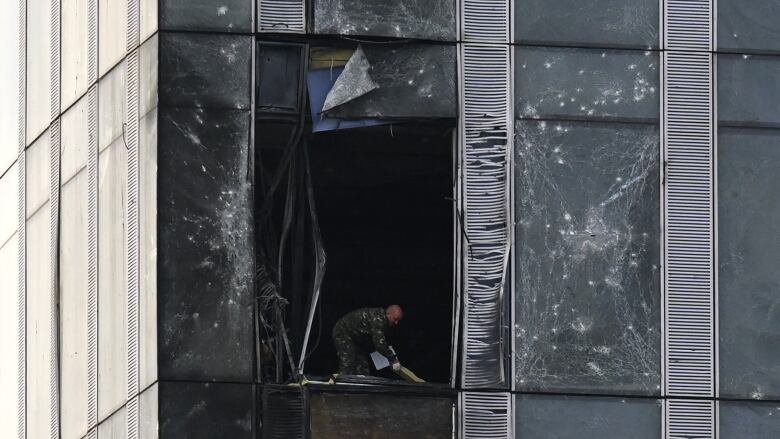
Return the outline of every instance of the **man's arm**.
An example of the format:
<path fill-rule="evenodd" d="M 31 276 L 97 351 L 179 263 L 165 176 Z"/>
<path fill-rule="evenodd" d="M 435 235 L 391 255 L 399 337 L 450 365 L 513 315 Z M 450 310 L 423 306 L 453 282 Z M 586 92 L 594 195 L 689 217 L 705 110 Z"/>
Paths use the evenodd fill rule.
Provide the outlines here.
<path fill-rule="evenodd" d="M 372 339 L 375 349 L 381 354 L 388 358 L 392 363 L 397 362 L 397 358 L 395 354 L 391 351 L 387 344 L 385 332 L 382 322 L 372 322 L 372 326 L 371 330 L 372 334 Z"/>

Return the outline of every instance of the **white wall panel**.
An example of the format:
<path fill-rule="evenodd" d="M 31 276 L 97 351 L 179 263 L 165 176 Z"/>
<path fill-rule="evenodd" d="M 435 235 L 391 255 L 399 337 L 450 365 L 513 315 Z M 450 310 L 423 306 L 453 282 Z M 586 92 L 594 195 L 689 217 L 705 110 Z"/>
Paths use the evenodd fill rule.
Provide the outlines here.
<path fill-rule="evenodd" d="M 61 0 L 61 17 L 62 23 L 61 46 L 62 53 L 61 62 L 61 109 L 64 110 L 86 92 L 88 85 L 87 63 L 88 31 L 87 0 Z"/>
<path fill-rule="evenodd" d="M 18 316 L 17 312 L 18 300 L 18 240 L 15 234 L 0 245 L 0 278 L 2 282 L 3 296 L 2 294 L 3 305 L 0 309 L 0 352 L 5 353 L 0 360 L 0 431 L 6 437 L 12 438 L 17 436 L 17 382 L 18 376 L 17 357 L 11 353 L 17 352 L 17 330 Z M 0 198 L 5 201 L 10 198 Z M 7 203 L 15 205 L 17 203 Z"/>
<path fill-rule="evenodd" d="M 18 226 L 18 203 L 15 202 L 18 195 L 18 169 L 17 164 L 13 164 L 0 179 L 0 199 L 3 203 L 3 207 L 0 210 L 0 248 L 14 234 Z"/>
<path fill-rule="evenodd" d="M 62 187 L 61 197 L 60 246 L 60 308 L 61 318 L 60 325 L 62 393 L 61 414 L 63 439 L 79 439 L 86 433 L 87 427 L 87 174 L 85 168 Z"/>
<path fill-rule="evenodd" d="M 126 425 L 127 421 L 127 412 L 126 407 L 122 407 L 121 409 L 111 415 L 111 417 L 98 426 L 98 439 L 125 439 L 127 435 Z"/>
<path fill-rule="evenodd" d="M 100 152 L 123 134 L 123 125 L 126 116 L 125 91 L 127 77 L 126 64 L 124 61 L 100 80 L 98 93 L 99 97 L 98 109 L 99 109 L 98 123 L 99 129 L 99 146 Z"/>
<path fill-rule="evenodd" d="M 140 150 L 140 305 L 140 385 L 142 389 L 157 380 L 157 109 L 152 110 L 140 120 L 139 128 Z"/>
<path fill-rule="evenodd" d="M 26 113 L 27 119 L 26 139 L 28 145 L 46 129 L 50 121 L 50 96 L 51 86 L 50 67 L 51 63 L 50 56 L 50 34 L 51 20 L 50 1 L 27 1 L 27 81 L 26 85 L 27 109 Z"/>
<path fill-rule="evenodd" d="M 100 154 L 98 177 L 99 196 L 98 209 L 98 255 L 99 259 L 98 296 L 98 416 L 101 420 L 126 402 L 127 352 L 127 312 L 125 214 L 126 210 L 125 201 L 127 181 L 127 152 L 121 137 Z"/>
<path fill-rule="evenodd" d="M 26 265 L 27 273 L 27 408 L 28 412 L 27 427 L 28 438 L 45 438 L 50 436 L 52 377 L 53 368 L 56 364 L 56 359 L 52 355 L 52 344 L 56 342 L 56 328 L 52 319 L 52 312 L 54 304 L 51 288 L 50 255 L 50 219 L 48 202 L 27 220 L 27 261 Z"/>
<path fill-rule="evenodd" d="M 76 174 L 86 167 L 87 151 L 88 140 L 87 135 L 87 97 L 84 96 L 71 107 L 61 118 L 61 182 L 66 183 Z"/>
<path fill-rule="evenodd" d="M 159 0 L 140 0 L 140 39 L 142 42 L 158 30 L 158 4 Z"/>
<path fill-rule="evenodd" d="M 0 101 L 0 127 L 0 174 L 1 176 L 16 159 L 18 155 L 18 129 L 19 107 L 17 97 L 19 93 L 19 67 L 16 62 L 19 58 L 19 11 L 20 1 L 9 1 L 4 4 L 3 12 L 0 16 L 0 42 L 0 59 L 6 60 L 0 66 L 0 78 L 4 78 L 0 83 L 0 96 L 6 97 Z"/>
<path fill-rule="evenodd" d="M 156 34 L 142 45 L 140 51 L 140 85 L 139 114 L 142 116 L 146 115 L 151 109 L 156 108 L 158 104 L 159 62 L 159 39 Z"/>
<path fill-rule="evenodd" d="M 98 30 L 99 35 L 98 39 L 99 51 L 98 49 L 99 71 L 99 76 L 101 76 L 109 70 L 126 55 L 127 28 L 127 2 L 123 1 L 109 0 L 99 0 L 98 11 L 99 15 Z"/>
<path fill-rule="evenodd" d="M 50 137 L 47 132 L 26 149 L 26 214 L 28 219 L 45 203 L 49 196 L 49 177 L 50 171 L 49 167 L 50 141 Z"/>
<path fill-rule="evenodd" d="M 158 384 L 154 384 L 143 392 L 140 397 L 140 418 L 139 439 L 156 439 L 159 437 L 158 418 L 159 397 Z"/>

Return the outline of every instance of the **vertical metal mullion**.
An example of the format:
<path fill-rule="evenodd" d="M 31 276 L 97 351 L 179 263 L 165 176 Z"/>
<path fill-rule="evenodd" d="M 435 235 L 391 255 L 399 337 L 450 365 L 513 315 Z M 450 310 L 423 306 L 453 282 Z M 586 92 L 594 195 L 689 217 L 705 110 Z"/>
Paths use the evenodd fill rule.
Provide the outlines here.
<path fill-rule="evenodd" d="M 18 22 L 19 30 L 18 87 L 18 150 L 17 169 L 18 173 L 17 212 L 17 243 L 18 247 L 17 262 L 17 292 L 18 296 L 17 309 L 17 412 L 17 433 L 18 439 L 26 439 L 27 433 L 27 404 L 26 400 L 27 386 L 27 342 L 26 335 L 27 317 L 26 270 L 26 159 L 25 155 L 26 137 L 26 92 L 27 40 L 26 36 L 27 26 L 27 0 L 19 0 L 19 11 Z"/>
<path fill-rule="evenodd" d="M 50 283 L 49 287 L 50 315 L 49 323 L 50 327 L 50 415 L 50 437 L 57 439 L 60 435 L 60 421 L 59 338 L 59 311 L 58 250 L 59 234 L 60 156 L 60 115 L 61 25 L 61 7 L 60 0 L 51 0 L 50 7 L 50 99 L 50 118 L 51 124 L 49 132 L 50 139 L 49 165 L 49 267 Z"/>
<path fill-rule="evenodd" d="M 127 385 L 126 392 L 127 410 L 126 439 L 138 439 L 139 435 L 140 351 L 139 323 L 140 313 L 140 225 L 139 221 L 140 197 L 139 115 L 140 83 L 139 79 L 140 7 L 139 0 L 127 0 L 127 39 L 126 43 L 127 61 L 127 75 L 125 99 L 126 105 L 126 141 L 127 149 L 126 242 L 127 263 L 126 267 L 127 293 L 127 304 L 126 308 L 127 318 Z"/>

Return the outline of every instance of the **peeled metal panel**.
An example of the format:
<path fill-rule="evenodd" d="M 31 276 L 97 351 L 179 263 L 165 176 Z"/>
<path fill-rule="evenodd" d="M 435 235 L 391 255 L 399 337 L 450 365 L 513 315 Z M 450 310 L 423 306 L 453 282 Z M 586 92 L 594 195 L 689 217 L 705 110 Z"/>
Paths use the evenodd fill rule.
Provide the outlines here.
<path fill-rule="evenodd" d="M 710 51 L 712 47 L 712 0 L 665 0 L 665 48 L 669 50 Z"/>
<path fill-rule="evenodd" d="M 460 4 L 461 30 L 461 40 L 471 42 L 509 43 L 510 19 L 510 9 L 508 0 L 495 0 L 491 1 L 481 0 L 461 0 Z"/>
<path fill-rule="evenodd" d="M 512 143 L 512 112 L 510 108 L 510 78 L 509 69 L 510 55 L 508 46 L 488 46 L 463 44 L 460 48 L 460 79 L 461 101 L 460 136 L 464 158 L 464 225 L 466 238 L 464 253 L 464 336 L 462 385 L 466 388 L 502 387 L 506 383 L 502 329 L 503 300 L 509 251 L 508 153 Z"/>
<path fill-rule="evenodd" d="M 710 400 L 676 399 L 670 399 L 665 401 L 665 424 L 664 439 L 709 439 L 715 437 L 715 402 Z"/>
<path fill-rule="evenodd" d="M 306 21 L 305 0 L 258 0 L 259 31 L 271 33 L 305 33 Z"/>
<path fill-rule="evenodd" d="M 460 439 L 508 439 L 513 437 L 512 426 L 511 393 L 496 393 L 463 392 L 460 396 L 459 406 L 460 422 Z"/>

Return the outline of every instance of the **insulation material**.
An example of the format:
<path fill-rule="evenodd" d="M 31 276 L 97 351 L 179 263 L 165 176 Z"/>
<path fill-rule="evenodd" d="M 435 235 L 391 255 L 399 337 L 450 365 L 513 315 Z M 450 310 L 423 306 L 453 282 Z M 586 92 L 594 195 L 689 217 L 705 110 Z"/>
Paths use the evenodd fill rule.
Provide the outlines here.
<path fill-rule="evenodd" d="M 434 40 L 452 41 L 456 40 L 456 2 L 451 0 L 314 0 L 314 32 L 320 34 L 355 35 L 366 35 L 405 38 L 414 38 Z"/>
<path fill-rule="evenodd" d="M 577 391 L 599 393 L 615 392 L 656 395 L 660 393 L 660 250 L 659 129 L 655 125 L 577 122 L 518 121 L 516 125 L 515 213 L 515 375 L 519 389 L 537 391 Z"/>

